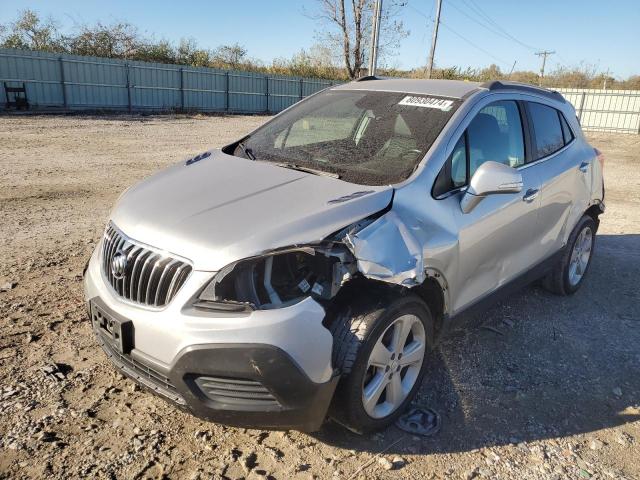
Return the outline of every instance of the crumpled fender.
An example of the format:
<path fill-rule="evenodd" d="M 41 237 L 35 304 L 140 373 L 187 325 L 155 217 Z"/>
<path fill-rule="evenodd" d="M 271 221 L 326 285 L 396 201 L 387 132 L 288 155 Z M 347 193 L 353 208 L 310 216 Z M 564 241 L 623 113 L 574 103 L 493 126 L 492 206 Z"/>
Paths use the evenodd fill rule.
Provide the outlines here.
<path fill-rule="evenodd" d="M 422 249 L 420 244 L 410 229 L 394 211 L 390 211 L 357 232 L 351 232 L 346 235 L 344 242 L 355 257 L 357 261 L 358 270 L 367 278 L 405 286 L 413 286 L 421 284 L 425 279 L 424 259 Z"/>

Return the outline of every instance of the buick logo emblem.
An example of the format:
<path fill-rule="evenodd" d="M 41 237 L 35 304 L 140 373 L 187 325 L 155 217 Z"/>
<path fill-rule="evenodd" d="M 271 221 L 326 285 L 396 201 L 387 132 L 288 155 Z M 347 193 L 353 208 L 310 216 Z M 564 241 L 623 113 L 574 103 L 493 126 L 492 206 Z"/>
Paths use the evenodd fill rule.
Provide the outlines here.
<path fill-rule="evenodd" d="M 122 279 L 125 275 L 127 264 L 127 256 L 125 252 L 121 251 L 117 251 L 113 257 L 111 261 L 111 272 L 115 279 Z"/>

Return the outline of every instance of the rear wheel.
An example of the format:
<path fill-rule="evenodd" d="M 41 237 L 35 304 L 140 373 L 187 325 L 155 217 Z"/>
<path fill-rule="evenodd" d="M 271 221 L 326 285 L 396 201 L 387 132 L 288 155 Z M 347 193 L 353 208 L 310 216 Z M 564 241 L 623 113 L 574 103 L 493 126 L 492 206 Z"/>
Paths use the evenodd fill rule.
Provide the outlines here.
<path fill-rule="evenodd" d="M 426 304 L 418 296 L 409 295 L 400 297 L 387 297 L 375 302 L 365 300 L 357 303 L 336 318 L 331 327 L 334 338 L 334 365 L 342 371 L 342 376 L 335 395 L 330 414 L 336 420 L 356 433 L 364 433 L 383 428 L 393 422 L 416 395 L 426 369 L 426 354 L 432 348 L 433 324 L 431 314 Z"/>
<path fill-rule="evenodd" d="M 570 295 L 576 292 L 581 285 L 588 271 L 591 261 L 595 240 L 595 234 L 598 226 L 591 216 L 585 215 L 580 220 L 570 235 L 566 248 L 560 260 L 555 266 L 553 270 L 544 278 L 543 284 L 547 290 L 559 295 Z"/>

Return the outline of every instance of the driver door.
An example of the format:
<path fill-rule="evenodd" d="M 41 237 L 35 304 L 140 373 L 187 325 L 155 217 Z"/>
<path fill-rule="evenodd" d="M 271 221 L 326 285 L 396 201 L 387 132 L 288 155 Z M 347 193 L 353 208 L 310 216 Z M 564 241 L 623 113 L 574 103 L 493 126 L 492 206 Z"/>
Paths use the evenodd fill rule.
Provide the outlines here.
<path fill-rule="evenodd" d="M 468 183 L 479 166 L 486 161 L 495 161 L 519 169 L 523 179 L 522 193 L 505 193 L 486 196 L 470 213 L 463 213 L 458 204 L 453 210 L 458 233 L 459 255 L 457 278 L 457 295 L 453 300 L 453 311 L 459 311 L 481 299 L 524 272 L 537 263 L 540 248 L 538 244 L 537 219 L 539 202 L 537 194 L 541 182 L 533 170 L 525 167 L 525 140 L 521 113 L 518 103 L 512 100 L 492 102 L 477 113 L 458 142 L 450 159 L 451 184 L 459 188 L 462 182 Z M 449 198 L 459 203 L 463 192 Z"/>

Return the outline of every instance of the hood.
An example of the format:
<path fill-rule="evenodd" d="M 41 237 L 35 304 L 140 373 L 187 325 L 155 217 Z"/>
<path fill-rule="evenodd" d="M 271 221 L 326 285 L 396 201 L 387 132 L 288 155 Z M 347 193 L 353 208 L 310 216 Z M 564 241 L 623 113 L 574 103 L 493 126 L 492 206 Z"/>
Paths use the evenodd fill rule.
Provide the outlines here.
<path fill-rule="evenodd" d="M 206 158 L 188 165 L 181 163 L 158 173 L 127 190 L 118 201 L 111 217 L 116 226 L 132 239 L 192 260 L 195 270 L 215 271 L 235 261 L 281 247 L 317 242 L 334 232 L 348 225 L 385 208 L 391 201 L 393 190 L 391 186 L 362 186 L 331 178 L 283 168 L 264 162 L 254 161 L 227 155 L 216 149 Z"/>

